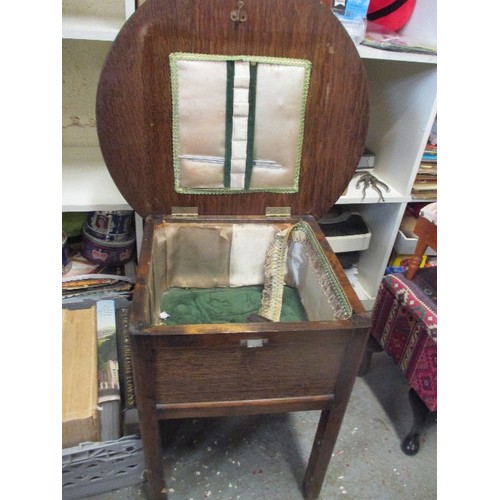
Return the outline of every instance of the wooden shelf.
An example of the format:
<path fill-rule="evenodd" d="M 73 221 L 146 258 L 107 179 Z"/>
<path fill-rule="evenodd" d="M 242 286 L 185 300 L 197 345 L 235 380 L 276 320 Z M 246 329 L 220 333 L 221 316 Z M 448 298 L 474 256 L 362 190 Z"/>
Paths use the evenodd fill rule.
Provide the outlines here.
<path fill-rule="evenodd" d="M 107 169 L 100 151 L 99 147 L 65 147 L 62 152 L 62 211 L 124 210 L 132 210 L 118 190 Z"/>
<path fill-rule="evenodd" d="M 369 186 L 366 190 L 365 196 L 363 197 L 362 186 L 355 188 L 360 177 L 356 176 L 350 182 L 345 194 L 342 195 L 336 204 L 369 204 L 382 202 L 376 190 Z M 380 187 L 383 197 L 386 203 L 398 203 L 410 201 L 411 198 L 400 192 L 392 186 L 390 183 L 374 172 L 373 174 L 375 177 L 389 186 L 389 193 L 382 187 Z"/>

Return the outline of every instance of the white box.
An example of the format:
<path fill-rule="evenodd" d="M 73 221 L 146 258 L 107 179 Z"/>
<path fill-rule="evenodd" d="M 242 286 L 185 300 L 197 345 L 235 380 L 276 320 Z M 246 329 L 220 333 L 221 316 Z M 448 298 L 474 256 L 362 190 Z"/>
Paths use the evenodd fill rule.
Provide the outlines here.
<path fill-rule="evenodd" d="M 326 237 L 326 238 L 331 247 L 334 252 L 338 253 L 365 250 L 369 247 L 369 243 L 371 238 L 371 233 L 369 232 L 363 234 L 342 236 Z"/>
<path fill-rule="evenodd" d="M 417 242 L 417 238 L 408 237 L 399 229 L 394 248 L 399 255 L 411 255 L 415 253 L 416 246 Z M 425 255 L 431 256 L 435 256 L 438 254 L 428 246 Z"/>

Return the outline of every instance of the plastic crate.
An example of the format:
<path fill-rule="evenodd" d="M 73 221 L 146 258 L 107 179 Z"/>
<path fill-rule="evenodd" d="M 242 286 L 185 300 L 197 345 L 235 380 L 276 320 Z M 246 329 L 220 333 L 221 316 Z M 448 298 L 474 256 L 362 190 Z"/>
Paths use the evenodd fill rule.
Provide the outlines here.
<path fill-rule="evenodd" d="M 81 443 L 77 446 L 62 450 L 62 496 L 63 500 L 84 498 L 90 495 L 95 495 L 144 482 L 144 475 L 145 467 L 142 440 L 137 436 L 126 436 L 114 441 Z"/>

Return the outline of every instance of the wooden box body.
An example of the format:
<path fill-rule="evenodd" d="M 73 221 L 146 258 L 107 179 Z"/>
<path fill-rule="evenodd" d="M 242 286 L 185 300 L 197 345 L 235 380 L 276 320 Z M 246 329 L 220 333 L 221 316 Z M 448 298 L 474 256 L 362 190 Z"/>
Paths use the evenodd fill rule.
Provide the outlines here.
<path fill-rule="evenodd" d="M 169 418 L 241 412 L 281 411 L 285 408 L 325 409 L 332 402 L 338 381 L 345 377 L 344 371 L 355 373 L 361 359 L 369 323 L 363 317 L 363 309 L 352 289 L 336 257 L 329 247 L 314 218 L 308 216 L 270 220 L 266 217 L 203 217 L 192 220 L 173 219 L 168 217 L 149 218 L 146 222 L 137 282 L 132 309 L 131 328 L 138 400 L 144 385 L 148 386 L 146 393 L 156 401 L 156 411 Z M 169 265 L 166 261 L 166 250 L 160 247 L 156 233 L 171 225 L 188 227 L 202 224 L 208 227 L 237 224 L 287 227 L 304 220 L 311 228 L 325 258 L 334 271 L 353 310 L 350 319 L 336 320 L 326 317 L 311 321 L 287 322 L 249 321 L 245 323 L 201 324 L 169 326 L 162 324 L 160 317 L 160 298 L 167 288 Z M 302 298 L 305 302 L 319 300 L 323 293 L 319 282 L 317 288 L 309 286 L 305 292 L 314 296 Z M 142 371 L 149 374 L 145 379 L 136 374 Z"/>

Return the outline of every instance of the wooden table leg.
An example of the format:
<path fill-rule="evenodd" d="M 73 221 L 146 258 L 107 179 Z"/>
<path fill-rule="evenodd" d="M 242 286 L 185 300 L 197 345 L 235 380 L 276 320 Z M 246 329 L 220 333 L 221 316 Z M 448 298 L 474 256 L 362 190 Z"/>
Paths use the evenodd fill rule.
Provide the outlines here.
<path fill-rule="evenodd" d="M 334 399 L 330 408 L 322 411 L 318 425 L 309 460 L 302 485 L 305 500 L 314 500 L 319 496 L 326 473 L 337 439 L 356 377 L 368 339 L 369 327 L 363 332 L 358 331 L 352 338 L 344 354 L 344 359 L 334 389 Z"/>
<path fill-rule="evenodd" d="M 167 498 L 167 491 L 164 480 L 160 428 L 159 421 L 157 417 L 153 378 L 151 373 L 152 359 L 152 351 L 149 339 L 144 336 L 131 336 L 133 359 L 133 370 L 137 410 L 138 408 L 140 431 L 143 445 L 148 485 L 147 486 L 150 491 L 150 495 L 153 500 L 163 500 Z"/>
<path fill-rule="evenodd" d="M 143 445 L 148 486 L 152 500 L 163 500 L 167 498 L 167 491 L 164 480 L 161 444 L 160 426 L 155 414 L 155 402 L 141 405 L 142 411 L 139 410 L 140 428 Z"/>
<path fill-rule="evenodd" d="M 340 428 L 342 418 L 337 417 L 341 412 L 336 411 L 333 404 L 331 409 L 322 411 L 305 474 L 302 486 L 305 500 L 314 500 L 319 496 L 326 473 L 334 448 Z"/>

